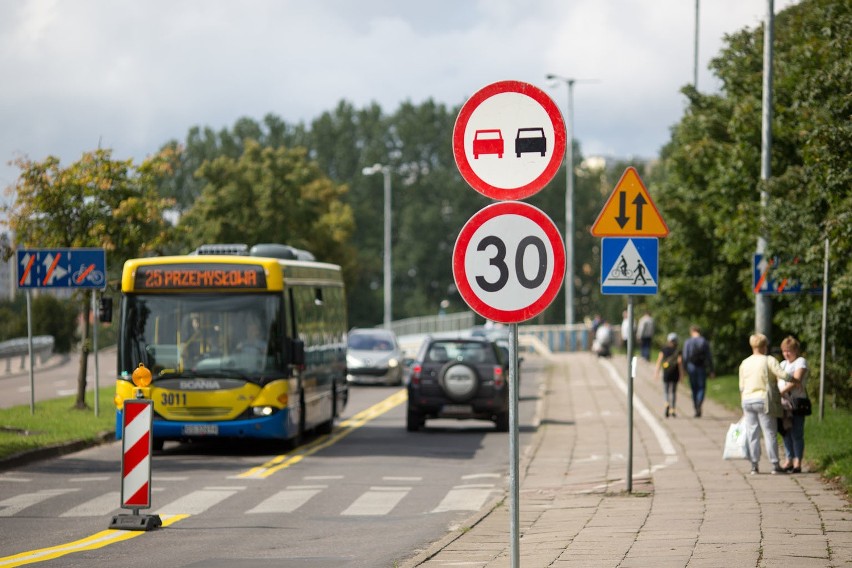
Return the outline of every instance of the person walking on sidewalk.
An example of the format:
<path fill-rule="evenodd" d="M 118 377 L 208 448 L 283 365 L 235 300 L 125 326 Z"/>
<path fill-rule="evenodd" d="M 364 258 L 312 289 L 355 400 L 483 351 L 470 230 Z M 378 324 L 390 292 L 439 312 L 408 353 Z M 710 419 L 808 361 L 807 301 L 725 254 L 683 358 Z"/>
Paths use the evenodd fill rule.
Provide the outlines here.
<path fill-rule="evenodd" d="M 794 338 L 789 336 L 781 341 L 781 348 L 784 359 L 780 365 L 783 370 L 792 375 L 794 381 L 781 380 L 778 385 L 781 394 L 791 401 L 796 398 L 807 398 L 807 382 L 808 370 L 806 358 L 800 356 L 800 343 Z M 782 466 L 787 472 L 800 473 L 804 449 L 804 428 L 805 416 L 793 413 L 791 417 L 791 426 L 782 434 L 787 462 Z"/>
<path fill-rule="evenodd" d="M 703 403 L 705 396 L 707 378 L 715 376 L 713 368 L 712 352 L 708 341 L 701 333 L 699 325 L 693 324 L 690 328 L 690 336 L 684 343 L 682 356 L 689 379 L 695 413 L 695 417 L 701 417 Z"/>
<path fill-rule="evenodd" d="M 655 377 L 659 377 L 662 370 L 663 387 L 665 399 L 665 404 L 664 413 L 665 417 L 676 417 L 676 396 L 678 383 L 683 374 L 683 365 L 682 358 L 678 344 L 678 338 L 677 334 L 672 332 L 667 335 L 667 343 L 662 348 L 659 354 L 655 368 Z"/>
<path fill-rule="evenodd" d="M 749 343 L 752 349 L 752 355 L 743 360 L 739 367 L 739 387 L 745 422 L 745 433 L 748 444 L 749 457 L 752 465 L 750 474 L 758 474 L 761 453 L 760 438 L 762 432 L 767 454 L 772 465 L 771 474 L 786 473 L 779 463 L 777 432 L 777 419 L 782 416 L 781 395 L 778 388 L 778 379 L 791 380 L 791 376 L 786 373 L 775 358 L 767 355 L 768 341 L 765 335 L 756 333 L 749 337 Z"/>
<path fill-rule="evenodd" d="M 650 313 L 646 310 L 637 323 L 636 336 L 640 344 L 641 355 L 646 361 L 650 361 L 651 346 L 654 333 L 654 320 Z"/>

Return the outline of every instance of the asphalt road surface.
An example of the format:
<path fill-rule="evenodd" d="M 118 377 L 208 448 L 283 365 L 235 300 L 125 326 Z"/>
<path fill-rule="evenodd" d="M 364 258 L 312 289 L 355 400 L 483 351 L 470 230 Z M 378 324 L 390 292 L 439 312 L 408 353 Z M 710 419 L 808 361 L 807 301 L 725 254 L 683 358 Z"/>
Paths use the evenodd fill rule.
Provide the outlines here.
<path fill-rule="evenodd" d="M 152 509 L 139 512 L 159 515 L 165 526 L 149 532 L 107 530 L 113 515 L 131 512 L 120 508 L 120 441 L 0 473 L 0 566 L 16 566 L 36 560 L 52 567 L 80 566 L 245 568 L 350 566 L 355 567 L 389 567 L 427 547 L 504 493 L 508 483 L 509 435 L 495 432 L 491 422 L 443 420 L 429 421 L 423 431 L 412 433 L 405 430 L 405 395 L 400 387 L 353 387 L 346 411 L 330 436 L 315 437 L 289 453 L 274 445 L 247 443 L 168 444 L 152 458 Z M 519 414 L 521 453 L 535 430 L 543 363 L 534 359 L 523 362 Z M 47 390 L 61 388 L 49 379 L 41 379 Z M 2 380 L 4 393 L 10 379 Z"/>

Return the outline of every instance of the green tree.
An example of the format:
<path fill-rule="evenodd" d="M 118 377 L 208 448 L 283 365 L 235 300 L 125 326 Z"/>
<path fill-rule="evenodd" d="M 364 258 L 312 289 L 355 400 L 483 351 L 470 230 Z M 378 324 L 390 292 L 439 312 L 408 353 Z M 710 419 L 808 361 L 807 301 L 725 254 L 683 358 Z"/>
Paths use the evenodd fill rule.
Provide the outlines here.
<path fill-rule="evenodd" d="M 157 180 L 168 173 L 169 156 L 158 154 L 137 167 L 130 161 L 113 160 L 110 150 L 100 149 L 86 154 L 67 168 L 62 167 L 58 158 L 51 156 L 40 162 L 20 159 L 15 162 L 20 171 L 16 184 L 6 191 L 13 196 L 12 204 L 4 208 L 8 225 L 14 234 L 17 246 L 25 248 L 57 248 L 100 247 L 106 250 L 110 273 L 117 276 L 125 259 L 147 252 L 160 250 L 169 240 L 169 226 L 163 218 L 163 211 L 172 204 L 156 194 Z M 83 317 L 81 349 L 76 407 L 86 408 L 85 396 L 88 353 L 90 303 L 84 294 L 78 293 L 77 298 Z M 11 250 L 6 250 L 5 257 L 11 256 Z"/>
<path fill-rule="evenodd" d="M 821 280 L 824 239 L 832 244 L 833 273 L 830 302 L 829 343 L 833 356 L 828 358 L 826 370 L 830 386 L 847 405 L 852 398 L 849 372 L 852 350 L 846 338 L 852 333 L 852 272 L 850 262 L 852 204 L 849 163 L 852 156 L 852 51 L 852 3 L 827 0 L 806 0 L 781 12 L 775 20 L 772 176 L 764 186 L 760 181 L 762 51 L 763 29 L 743 30 L 726 38 L 726 47 L 710 65 L 724 86 L 720 95 L 702 94 L 689 87 L 683 89 L 689 104 L 684 117 L 673 129 L 671 142 L 663 149 L 661 164 L 654 176 L 656 199 L 672 232 L 661 246 L 662 268 L 658 310 L 668 324 L 683 329 L 690 320 L 700 323 L 714 340 L 721 370 L 732 370 L 748 352 L 747 338 L 754 325 L 754 294 L 752 290 L 752 259 L 758 235 L 767 235 L 769 254 L 788 259 L 775 274 L 776 278 L 795 277 L 808 286 Z M 817 296 L 797 295 L 773 298 L 774 343 L 789 333 L 797 336 L 806 347 L 815 377 L 818 370 L 821 299 Z M 761 206 L 759 192 L 763 188 L 770 194 L 766 207 Z"/>
<path fill-rule="evenodd" d="M 322 174 L 318 167 L 307 159 L 305 148 L 263 147 L 253 139 L 243 142 L 244 151 L 237 159 L 223 156 L 202 164 L 196 174 L 204 183 L 200 197 L 179 222 L 179 228 L 184 231 L 191 247 L 205 243 L 242 242 L 249 244 L 269 242 L 285 243 L 311 251 L 320 259 L 348 266 L 351 255 L 347 244 L 352 228 L 352 212 L 342 200 L 347 186 L 334 183 Z"/>

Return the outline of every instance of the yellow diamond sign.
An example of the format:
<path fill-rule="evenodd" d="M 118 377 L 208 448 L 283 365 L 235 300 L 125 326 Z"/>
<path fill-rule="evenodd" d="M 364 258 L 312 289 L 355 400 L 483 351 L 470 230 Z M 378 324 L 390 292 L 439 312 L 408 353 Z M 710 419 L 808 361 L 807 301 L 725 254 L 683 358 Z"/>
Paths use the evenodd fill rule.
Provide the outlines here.
<path fill-rule="evenodd" d="M 625 171 L 591 229 L 591 235 L 598 237 L 664 237 L 668 235 L 669 230 L 634 167 L 628 167 Z"/>

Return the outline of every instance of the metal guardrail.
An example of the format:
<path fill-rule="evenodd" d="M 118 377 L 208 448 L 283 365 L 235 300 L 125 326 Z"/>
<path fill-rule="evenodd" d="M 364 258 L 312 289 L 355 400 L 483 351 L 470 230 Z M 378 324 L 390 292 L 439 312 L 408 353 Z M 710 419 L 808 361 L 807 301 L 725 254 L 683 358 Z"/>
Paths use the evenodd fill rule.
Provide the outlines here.
<path fill-rule="evenodd" d="M 12 360 L 17 357 L 20 357 L 20 370 L 27 368 L 27 359 L 29 355 L 29 338 L 17 338 L 0 342 L 0 360 L 5 360 L 5 373 L 12 372 L 11 368 Z M 32 339 L 34 357 L 37 357 L 37 364 L 43 364 L 53 355 L 54 343 L 54 336 L 44 335 L 42 336 L 34 336 Z"/>
<path fill-rule="evenodd" d="M 519 337 L 526 336 L 534 337 L 543 344 L 552 352 L 571 352 L 591 349 L 592 336 L 590 327 L 583 323 L 568 325 L 529 325 L 521 324 L 518 328 Z M 423 335 L 458 331 L 462 332 L 470 330 L 475 324 L 475 314 L 469 311 L 443 315 L 415 317 L 391 322 L 391 328 L 399 337 L 406 336 L 419 336 Z"/>
<path fill-rule="evenodd" d="M 391 329 L 398 336 L 425 334 L 467 330 L 474 326 L 474 313 L 469 311 L 449 314 L 441 314 L 433 316 L 423 316 L 404 319 L 391 322 Z"/>

